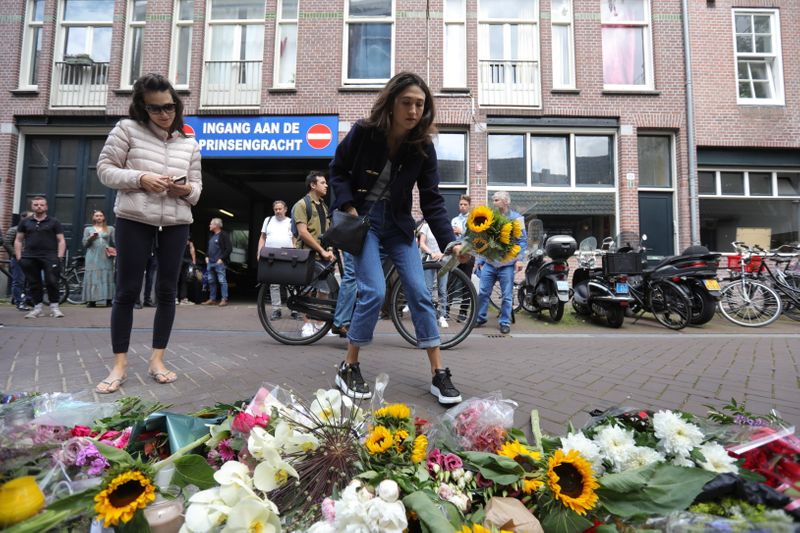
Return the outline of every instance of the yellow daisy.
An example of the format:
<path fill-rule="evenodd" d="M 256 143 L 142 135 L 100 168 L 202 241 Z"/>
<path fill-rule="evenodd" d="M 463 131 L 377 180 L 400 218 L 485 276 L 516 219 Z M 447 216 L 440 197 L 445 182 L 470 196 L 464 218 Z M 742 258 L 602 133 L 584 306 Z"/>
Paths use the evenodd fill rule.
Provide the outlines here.
<path fill-rule="evenodd" d="M 548 461 L 547 484 L 553 494 L 555 500 L 579 514 L 584 515 L 597 504 L 598 497 L 594 490 L 599 486 L 593 475 L 591 463 L 581 456 L 577 450 L 572 450 L 565 454 L 562 449 L 558 449 Z"/>
<path fill-rule="evenodd" d="M 423 435 L 419 435 L 414 439 L 412 452 L 411 459 L 413 463 L 418 463 L 425 459 L 427 454 L 427 449 L 428 443 L 427 438 Z"/>
<path fill-rule="evenodd" d="M 409 435 L 408 431 L 404 430 L 405 429 L 400 429 L 395 432 L 394 437 L 394 442 L 395 448 L 398 452 L 402 453 L 404 451 L 403 442 L 407 439 Z"/>
<path fill-rule="evenodd" d="M 400 403 L 387 405 L 375 411 L 374 414 L 375 418 L 382 417 L 389 417 L 397 419 L 406 419 L 410 417 L 411 411 L 407 405 Z"/>
<path fill-rule="evenodd" d="M 117 476 L 99 493 L 95 497 L 95 510 L 99 519 L 104 520 L 104 527 L 110 527 L 129 522 L 137 511 L 144 508 L 155 499 L 155 488 L 150 479 L 139 471 L 129 470 Z"/>
<path fill-rule="evenodd" d="M 530 494 L 540 489 L 544 484 L 542 481 L 533 479 L 525 479 L 522 483 L 522 492 L 526 494 Z"/>
<path fill-rule="evenodd" d="M 474 232 L 479 233 L 486 231 L 491 226 L 494 219 L 494 213 L 491 208 L 484 206 L 478 206 L 471 211 L 467 219 L 467 225 L 468 229 Z"/>
<path fill-rule="evenodd" d="M 503 225 L 500 231 L 499 240 L 502 244 L 509 244 L 511 236 L 512 228 L 513 224 L 509 222 Z"/>
<path fill-rule="evenodd" d="M 393 435 L 385 426 L 378 426 L 373 429 L 367 440 L 365 445 L 370 454 L 375 455 L 386 451 L 393 445 Z"/>
<path fill-rule="evenodd" d="M 515 459 L 521 455 L 527 456 L 537 461 L 541 458 L 541 454 L 536 451 L 531 451 L 517 440 L 514 440 L 503 444 L 497 454 L 513 459 Z"/>
<path fill-rule="evenodd" d="M 516 239 L 520 238 L 522 234 L 523 225 L 521 219 L 514 219 L 512 222 L 513 227 L 512 230 L 512 236 Z"/>

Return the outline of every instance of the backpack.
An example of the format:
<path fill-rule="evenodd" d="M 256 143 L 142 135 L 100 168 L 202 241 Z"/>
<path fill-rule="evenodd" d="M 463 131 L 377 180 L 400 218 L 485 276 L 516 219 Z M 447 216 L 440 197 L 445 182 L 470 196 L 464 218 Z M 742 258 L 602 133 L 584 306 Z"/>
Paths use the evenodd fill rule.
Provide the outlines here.
<path fill-rule="evenodd" d="M 311 201 L 309 196 L 305 195 L 303 198 L 305 204 L 306 212 L 306 217 L 308 221 L 312 215 Z M 299 234 L 295 220 L 293 216 L 293 210 L 290 216 L 290 224 L 291 232 L 294 238 L 299 238 Z"/>

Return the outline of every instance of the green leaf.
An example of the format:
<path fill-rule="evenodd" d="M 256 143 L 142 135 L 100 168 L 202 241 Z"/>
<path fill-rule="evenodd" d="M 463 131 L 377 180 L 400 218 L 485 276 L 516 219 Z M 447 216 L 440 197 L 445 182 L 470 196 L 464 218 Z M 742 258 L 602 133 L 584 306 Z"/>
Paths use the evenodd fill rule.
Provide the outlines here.
<path fill-rule="evenodd" d="M 625 493 L 640 490 L 647 482 L 653 474 L 656 465 L 649 465 L 647 466 L 629 470 L 623 472 L 605 475 L 601 477 L 597 480 L 601 488 L 604 488 L 617 493 Z"/>
<path fill-rule="evenodd" d="M 143 510 L 138 510 L 134 515 L 132 519 L 126 523 L 122 523 L 114 528 L 117 533 L 150 533 L 150 527 L 148 522 L 144 516 Z"/>
<path fill-rule="evenodd" d="M 468 451 L 459 453 L 469 463 L 477 467 L 482 476 L 489 480 L 502 485 L 509 485 L 519 481 L 525 472 L 521 465 L 512 459 L 494 454 L 483 452 L 472 452 Z"/>
<path fill-rule="evenodd" d="M 377 472 L 373 470 L 369 470 L 361 473 L 356 476 L 357 478 L 367 480 L 371 480 L 377 477 L 378 473 Z"/>
<path fill-rule="evenodd" d="M 214 471 L 204 458 L 198 455 L 187 455 L 174 460 L 175 471 L 171 483 L 180 487 L 184 487 L 188 485 L 194 485 L 203 490 L 218 486 L 213 477 Z"/>
<path fill-rule="evenodd" d="M 72 517 L 71 511 L 54 511 L 47 509 L 34 516 L 12 526 L 7 529 L 3 529 L 3 533 L 39 533 L 55 527 Z"/>
<path fill-rule="evenodd" d="M 92 510 L 94 505 L 94 497 L 98 492 L 96 488 L 92 488 L 76 493 L 54 501 L 47 506 L 47 510 L 54 511 L 66 511 L 77 514 L 88 510 Z"/>
<path fill-rule="evenodd" d="M 432 499 L 434 496 L 421 491 L 416 491 L 403 498 L 403 503 L 405 507 L 416 513 L 424 529 L 438 533 L 455 532 L 454 528 L 445 516 L 440 508 L 436 505 Z"/>
<path fill-rule="evenodd" d="M 581 533 L 592 526 L 592 522 L 572 511 L 560 505 L 554 505 L 548 513 L 544 517 L 540 517 L 542 529 L 549 533 Z"/>
<path fill-rule="evenodd" d="M 134 462 L 132 457 L 124 450 L 102 443 L 98 441 L 94 441 L 93 444 L 102 455 L 112 464 L 131 464 Z"/>
<path fill-rule="evenodd" d="M 600 525 L 595 527 L 595 532 L 598 533 L 617 533 L 618 531 L 617 527 L 615 525 L 607 524 L 603 524 L 605 525 Z"/>

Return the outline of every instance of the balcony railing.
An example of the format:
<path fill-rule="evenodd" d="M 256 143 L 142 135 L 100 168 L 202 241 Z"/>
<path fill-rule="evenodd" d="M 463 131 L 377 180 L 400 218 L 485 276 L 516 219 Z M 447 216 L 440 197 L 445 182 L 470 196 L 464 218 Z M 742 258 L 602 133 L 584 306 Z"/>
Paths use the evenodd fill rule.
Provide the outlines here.
<path fill-rule="evenodd" d="M 89 62 L 55 62 L 53 76 L 51 96 L 51 107 L 105 108 L 108 90 L 108 69 L 109 63 Z"/>
<path fill-rule="evenodd" d="M 202 105 L 208 107 L 227 107 L 256 106 L 260 104 L 261 98 L 262 76 L 262 60 L 250 60 L 248 61 L 206 61 L 205 65 L 202 92 Z"/>
<path fill-rule="evenodd" d="M 481 105 L 494 106 L 533 107 L 539 106 L 541 101 L 540 94 L 539 65 L 537 61 L 524 61 L 480 60 L 479 65 L 479 101 Z"/>

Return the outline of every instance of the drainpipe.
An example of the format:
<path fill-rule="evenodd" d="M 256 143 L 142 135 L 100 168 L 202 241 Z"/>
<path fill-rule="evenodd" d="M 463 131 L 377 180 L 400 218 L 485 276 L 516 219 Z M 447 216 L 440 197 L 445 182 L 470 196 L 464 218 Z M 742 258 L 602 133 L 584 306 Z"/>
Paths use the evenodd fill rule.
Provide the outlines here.
<path fill-rule="evenodd" d="M 686 96 L 686 119 L 689 177 L 688 175 L 691 245 L 700 245 L 699 224 L 699 213 L 695 132 L 694 117 L 693 83 L 690 38 L 689 15 L 688 0 L 682 0 L 681 5 L 683 27 L 684 55 L 684 63 L 686 82 L 685 88 Z"/>
<path fill-rule="evenodd" d="M 426 83 L 431 84 L 430 75 L 430 0 L 426 0 L 425 33 L 426 31 Z"/>

